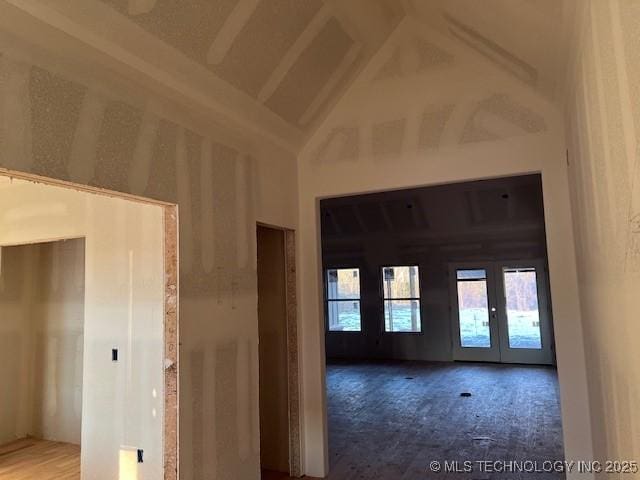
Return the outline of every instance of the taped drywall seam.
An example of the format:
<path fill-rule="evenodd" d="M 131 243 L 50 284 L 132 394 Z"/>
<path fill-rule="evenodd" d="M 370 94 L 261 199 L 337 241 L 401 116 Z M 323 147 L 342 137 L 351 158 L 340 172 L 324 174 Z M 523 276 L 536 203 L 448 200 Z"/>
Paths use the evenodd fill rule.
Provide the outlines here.
<path fill-rule="evenodd" d="M 89 89 L 86 94 L 83 100 L 73 141 L 70 155 L 68 171 L 71 180 L 83 184 L 88 184 L 94 176 L 97 144 L 106 107 L 107 101 L 105 98 L 93 89 Z"/>
<path fill-rule="evenodd" d="M 202 265 L 205 273 L 211 273 L 214 267 L 215 243 L 214 224 L 213 201 L 213 171 L 212 148 L 212 141 L 208 138 L 204 138 L 201 145 L 201 168 L 200 181 L 202 202 L 201 207 L 201 214 L 202 236 L 201 240 L 202 260 Z"/>

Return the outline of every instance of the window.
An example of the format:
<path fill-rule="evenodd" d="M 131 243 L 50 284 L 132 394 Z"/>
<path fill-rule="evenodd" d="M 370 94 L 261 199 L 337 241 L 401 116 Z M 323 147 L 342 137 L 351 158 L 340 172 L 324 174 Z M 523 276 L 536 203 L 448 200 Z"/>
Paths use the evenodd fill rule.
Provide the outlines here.
<path fill-rule="evenodd" d="M 329 331 L 361 331 L 360 294 L 360 278 L 359 269 L 355 268 L 346 268 L 344 269 L 329 269 L 326 273 L 326 290 L 328 325 Z"/>
<path fill-rule="evenodd" d="M 385 332 L 421 332 L 420 299 L 419 272 L 418 266 L 395 266 L 382 268 L 382 281 L 384 308 Z"/>

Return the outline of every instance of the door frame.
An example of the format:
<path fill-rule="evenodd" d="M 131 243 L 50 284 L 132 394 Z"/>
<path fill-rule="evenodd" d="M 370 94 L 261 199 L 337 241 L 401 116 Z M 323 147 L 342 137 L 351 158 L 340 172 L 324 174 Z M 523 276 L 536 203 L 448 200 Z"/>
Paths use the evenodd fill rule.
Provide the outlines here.
<path fill-rule="evenodd" d="M 164 373 L 163 444 L 163 480 L 179 480 L 179 398 L 180 392 L 179 373 L 179 250 L 178 205 L 135 195 L 105 189 L 8 169 L 0 167 L 0 176 L 97 195 L 104 196 L 157 206 L 163 208 L 164 305 L 163 334 L 164 342 L 163 363 L 161 367 Z M 37 239 L 38 243 L 44 239 Z"/>
<path fill-rule="evenodd" d="M 553 331 L 546 263 L 542 258 L 526 260 L 490 260 L 471 262 L 453 262 L 449 264 L 450 319 L 452 355 L 454 361 L 469 361 L 550 365 L 555 363 Z M 535 267 L 537 285 L 538 309 L 540 320 L 541 349 L 513 349 L 509 347 L 508 322 L 506 307 L 506 298 L 504 294 L 504 281 L 502 273 L 504 268 L 530 268 Z M 457 271 L 463 269 L 467 270 L 484 269 L 487 275 L 487 295 L 489 313 L 491 348 L 473 347 L 461 347 L 460 342 L 459 311 L 457 285 Z"/>
<path fill-rule="evenodd" d="M 295 230 L 260 222 L 256 222 L 256 236 L 258 227 L 282 231 L 284 235 L 285 280 L 287 349 L 287 370 L 289 426 L 289 476 L 294 477 L 300 477 L 302 473 L 301 454 L 302 456 L 301 418 L 300 413 L 301 407 L 299 367 L 298 315 L 296 253 L 296 234 Z"/>
<path fill-rule="evenodd" d="M 497 303 L 495 288 L 491 288 L 495 283 L 495 269 L 492 261 L 478 261 L 476 262 L 455 262 L 449 264 L 449 270 L 450 314 L 451 336 L 452 353 L 454 361 L 471 361 L 500 362 L 501 357 L 497 317 L 495 310 Z M 460 340 L 459 309 L 457 285 L 457 270 L 484 270 L 486 274 L 487 298 L 491 347 L 461 347 Z"/>
<path fill-rule="evenodd" d="M 540 336 L 541 340 L 541 349 L 513 349 L 509 347 L 508 324 L 506 305 L 506 296 L 496 294 L 497 300 L 498 319 L 499 329 L 508 334 L 500 336 L 501 363 L 554 364 L 554 351 L 552 329 L 552 320 L 550 312 L 550 305 L 547 275 L 546 262 L 541 259 L 532 259 L 530 260 L 504 261 L 494 262 L 495 269 L 501 273 L 496 275 L 496 292 L 504 292 L 504 277 L 502 273 L 504 268 L 535 268 L 536 275 Z"/>

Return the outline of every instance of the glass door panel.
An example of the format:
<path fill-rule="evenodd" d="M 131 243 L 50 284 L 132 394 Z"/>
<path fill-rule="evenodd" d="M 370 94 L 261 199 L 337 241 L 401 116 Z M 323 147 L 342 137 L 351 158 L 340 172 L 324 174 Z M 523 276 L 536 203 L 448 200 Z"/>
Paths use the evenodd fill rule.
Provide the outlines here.
<path fill-rule="evenodd" d="M 491 348 L 490 327 L 490 320 L 487 283 L 487 273 L 485 269 L 465 270 L 461 269 L 456 273 L 458 304 L 458 317 L 461 347 L 468 348 Z"/>
<path fill-rule="evenodd" d="M 494 284 L 495 280 L 494 267 L 492 263 L 486 262 L 477 263 L 462 263 L 450 265 L 451 291 L 451 312 L 454 360 L 500 362 L 500 345 L 498 333 L 498 322 Z"/>
<path fill-rule="evenodd" d="M 550 306 L 548 299 L 547 277 L 544 260 L 527 260 L 518 262 L 501 262 L 496 264 L 496 287 L 498 302 L 498 326 L 500 333 L 501 362 L 511 363 L 553 364 L 553 357 Z"/>
<path fill-rule="evenodd" d="M 537 279 L 536 268 L 503 268 L 503 277 L 509 348 L 516 349 L 522 348 L 527 349 L 542 349 Z"/>

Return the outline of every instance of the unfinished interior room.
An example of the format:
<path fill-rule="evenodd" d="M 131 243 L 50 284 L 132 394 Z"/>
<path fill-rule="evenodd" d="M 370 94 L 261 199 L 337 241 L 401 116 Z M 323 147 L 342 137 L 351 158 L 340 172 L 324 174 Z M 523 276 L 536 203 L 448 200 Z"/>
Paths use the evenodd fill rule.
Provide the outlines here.
<path fill-rule="evenodd" d="M 640 329 L 636 306 L 640 277 L 640 0 L 0 0 L 0 480 L 80 480 L 437 479 L 551 479 L 640 478 Z"/>

